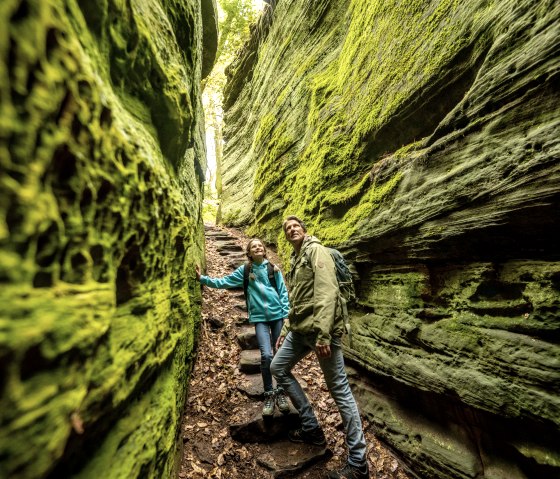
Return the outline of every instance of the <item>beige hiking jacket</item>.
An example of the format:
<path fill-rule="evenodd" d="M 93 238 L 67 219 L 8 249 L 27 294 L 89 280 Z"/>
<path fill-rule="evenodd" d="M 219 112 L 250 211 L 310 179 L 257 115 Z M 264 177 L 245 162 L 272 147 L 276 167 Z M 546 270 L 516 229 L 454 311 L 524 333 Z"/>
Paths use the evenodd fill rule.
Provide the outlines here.
<path fill-rule="evenodd" d="M 290 271 L 287 277 L 289 288 L 290 311 L 281 334 L 285 336 L 289 330 L 306 335 L 313 335 L 315 339 L 315 344 L 330 345 L 332 337 L 338 337 L 342 336 L 344 329 L 340 296 L 334 262 L 328 250 L 314 236 L 305 236 L 299 255 L 292 254 Z"/>

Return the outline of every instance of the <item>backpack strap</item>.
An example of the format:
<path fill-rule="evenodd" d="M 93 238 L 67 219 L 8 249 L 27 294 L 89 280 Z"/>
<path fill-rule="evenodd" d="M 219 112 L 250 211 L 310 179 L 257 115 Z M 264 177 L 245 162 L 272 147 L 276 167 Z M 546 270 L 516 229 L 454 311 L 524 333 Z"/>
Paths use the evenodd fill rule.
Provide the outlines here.
<path fill-rule="evenodd" d="M 348 302 L 342 293 L 340 279 L 338 274 L 337 265 L 337 258 L 341 258 L 344 263 L 343 257 L 339 251 L 333 248 L 325 247 L 329 253 L 333 261 L 335 268 L 335 273 L 337 282 L 339 289 L 338 302 L 339 300 L 342 312 L 342 318 L 345 330 L 349 337 L 350 347 L 353 347 L 352 332 L 351 326 L 349 318 L 348 308 L 347 306 Z M 309 257 L 306 251 L 303 252 L 307 256 L 307 260 L 310 261 Z M 314 275 L 315 273 L 311 264 L 311 268 Z M 351 284 L 353 289 L 352 282 Z"/>
<path fill-rule="evenodd" d="M 248 309 L 248 292 L 249 278 L 252 268 L 252 263 L 248 261 L 244 264 L 243 283 L 243 287 L 246 304 L 247 306 L 247 311 Z"/>
<path fill-rule="evenodd" d="M 275 276 L 275 264 L 274 266 L 271 262 L 267 262 L 267 269 L 268 279 L 270 283 L 274 288 L 279 295 L 278 288 Z"/>

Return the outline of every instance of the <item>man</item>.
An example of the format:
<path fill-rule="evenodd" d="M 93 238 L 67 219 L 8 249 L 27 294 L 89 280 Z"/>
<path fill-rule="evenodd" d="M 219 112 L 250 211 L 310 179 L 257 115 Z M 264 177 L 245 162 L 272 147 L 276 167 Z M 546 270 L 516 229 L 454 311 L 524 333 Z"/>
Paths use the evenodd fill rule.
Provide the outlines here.
<path fill-rule="evenodd" d="M 271 365 L 272 374 L 290 397 L 300 416 L 302 428 L 289 432 L 290 441 L 322 445 L 326 444 L 324 433 L 303 390 L 291 372 L 292 368 L 312 350 L 316 352 L 326 383 L 341 415 L 346 435 L 346 444 L 348 448 L 348 460 L 345 468 L 330 473 L 329 478 L 361 479 L 370 477 L 366 456 L 366 445 L 359 412 L 346 375 L 341 344 L 341 338 L 344 329 L 341 302 L 334 263 L 329 252 L 315 237 L 307 235 L 303 221 L 294 216 L 290 216 L 282 223 L 286 238 L 293 248 L 290 272 L 287 276 L 290 293 L 290 311 L 277 343 L 278 350 Z"/>

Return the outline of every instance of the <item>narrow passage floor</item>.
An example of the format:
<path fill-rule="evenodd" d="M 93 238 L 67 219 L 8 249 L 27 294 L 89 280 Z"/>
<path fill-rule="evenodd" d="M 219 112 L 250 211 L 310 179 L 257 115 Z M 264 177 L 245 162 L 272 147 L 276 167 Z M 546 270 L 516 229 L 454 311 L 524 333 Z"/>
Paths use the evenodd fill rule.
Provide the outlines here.
<path fill-rule="evenodd" d="M 324 478 L 328 470 L 337 469 L 344 464 L 346 453 L 340 417 L 326 387 L 315 356 L 311 354 L 294 370 L 312 403 L 327 438 L 327 448 L 291 443 L 287 438 L 287 431 L 299 426 L 296 410 L 284 416 L 277 409 L 274 417 L 264 422 L 261 415 L 263 395 L 259 355 L 253 327 L 248 325 L 243 292 L 203 288 L 202 320 L 198 355 L 191 381 L 187 406 L 182 427 L 184 448 L 179 478 L 204 478 L 259 479 L 289 477 L 313 479 Z M 244 247 L 248 239 L 238 230 L 206 226 L 206 248 L 207 274 L 213 277 L 220 277 L 230 273 L 245 261 Z M 368 458 L 373 479 L 410 479 L 401 464 L 375 439 L 371 426 L 364 420 L 364 428 L 369 449 Z M 273 251 L 268 251 L 269 260 L 276 264 L 281 264 Z"/>

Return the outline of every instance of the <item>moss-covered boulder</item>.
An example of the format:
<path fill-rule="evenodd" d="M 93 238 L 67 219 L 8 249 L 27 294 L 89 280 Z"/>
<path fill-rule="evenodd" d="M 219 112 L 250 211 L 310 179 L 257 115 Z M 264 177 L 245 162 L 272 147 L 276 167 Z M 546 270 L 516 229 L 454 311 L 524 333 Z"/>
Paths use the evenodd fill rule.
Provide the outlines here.
<path fill-rule="evenodd" d="M 199 312 L 199 289 L 193 278 L 193 264 L 203 256 L 201 194 L 205 161 L 200 94 L 201 70 L 208 72 L 215 54 L 216 18 L 213 1 L 152 0 L 139 2 L 74 0 L 5 0 L 0 3 L 0 270 L 0 476 L 13 478 L 72 477 L 132 478 L 171 477 L 180 443 L 179 429 L 196 342 Z"/>
<path fill-rule="evenodd" d="M 352 314 L 353 336 L 346 353 L 358 371 L 353 378 L 363 411 L 377 426 L 379 436 L 394 448 L 419 478 L 553 478 L 560 474 L 560 258 L 558 251 L 560 198 L 559 73 L 560 7 L 556 1 L 437 1 L 343 0 L 297 1 L 281 0 L 263 16 L 241 58 L 229 68 L 223 171 L 223 217 L 228 224 L 249 226 L 250 232 L 278 244 L 285 255 L 289 250 L 281 235 L 281 220 L 287 214 L 300 214 L 319 238 L 342 249 L 358 273 L 359 303 Z"/>

